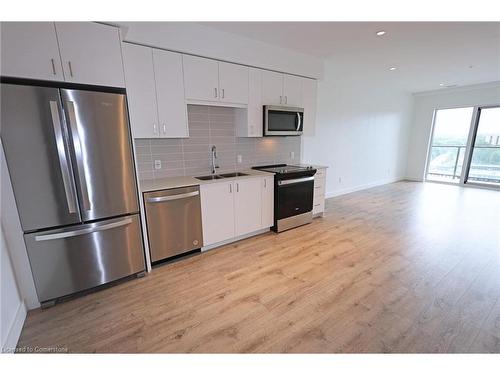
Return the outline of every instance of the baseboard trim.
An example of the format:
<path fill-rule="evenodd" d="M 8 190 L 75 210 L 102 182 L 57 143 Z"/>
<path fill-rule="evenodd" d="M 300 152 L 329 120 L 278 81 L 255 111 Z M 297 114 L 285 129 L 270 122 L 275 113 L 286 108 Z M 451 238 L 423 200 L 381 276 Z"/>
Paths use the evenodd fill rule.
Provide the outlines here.
<path fill-rule="evenodd" d="M 408 180 L 404 177 L 397 177 L 395 178 L 391 178 L 377 181 L 367 184 L 360 185 L 349 188 L 333 191 L 328 192 L 325 194 L 325 198 L 330 198 L 345 195 L 354 192 L 364 190 L 378 186 L 384 185 L 401 181 Z"/>
<path fill-rule="evenodd" d="M 10 328 L 5 342 L 2 347 L 2 353 L 12 353 L 14 352 L 20 337 L 22 330 L 27 314 L 27 309 L 23 300 L 19 306 L 17 311 L 13 322 Z"/>
<path fill-rule="evenodd" d="M 270 228 L 265 228 L 247 234 L 236 237 L 210 245 L 202 247 L 201 250 L 202 252 L 210 250 L 221 246 L 235 242 L 248 238 L 261 234 L 265 233 L 270 231 Z"/>

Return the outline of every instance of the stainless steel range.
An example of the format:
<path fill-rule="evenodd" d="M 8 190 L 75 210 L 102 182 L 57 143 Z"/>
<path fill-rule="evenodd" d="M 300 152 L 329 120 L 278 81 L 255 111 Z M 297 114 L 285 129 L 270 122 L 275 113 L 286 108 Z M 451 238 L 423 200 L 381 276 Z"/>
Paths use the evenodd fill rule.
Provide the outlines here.
<path fill-rule="evenodd" d="M 317 170 L 310 166 L 301 166 L 281 164 L 273 165 L 253 167 L 253 169 L 275 173 L 274 222 L 272 229 L 276 232 L 280 232 L 312 222 L 312 217 L 314 190 L 314 175 Z"/>

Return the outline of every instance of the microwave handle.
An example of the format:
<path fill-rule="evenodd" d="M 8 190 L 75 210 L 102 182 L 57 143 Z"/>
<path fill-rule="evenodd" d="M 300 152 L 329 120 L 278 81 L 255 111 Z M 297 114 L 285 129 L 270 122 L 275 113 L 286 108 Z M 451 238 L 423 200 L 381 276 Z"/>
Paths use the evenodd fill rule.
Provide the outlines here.
<path fill-rule="evenodd" d="M 302 119 L 300 113 L 301 112 L 297 112 L 297 126 L 296 131 L 299 131 L 300 128 L 302 123 Z"/>

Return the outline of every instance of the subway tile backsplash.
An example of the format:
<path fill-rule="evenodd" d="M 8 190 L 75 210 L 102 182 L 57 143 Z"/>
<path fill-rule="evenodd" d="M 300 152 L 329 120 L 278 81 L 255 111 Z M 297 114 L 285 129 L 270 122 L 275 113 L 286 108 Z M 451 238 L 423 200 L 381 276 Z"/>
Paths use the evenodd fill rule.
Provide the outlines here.
<path fill-rule="evenodd" d="M 217 161 L 219 166 L 218 173 L 244 169 L 257 165 L 281 163 L 291 164 L 300 162 L 301 142 L 299 137 L 240 138 L 235 136 L 235 109 L 226 107 L 188 105 L 188 121 L 190 137 L 181 139 L 136 139 L 135 144 L 140 180 L 166 177 L 203 175 L 210 173 L 210 150 L 212 145 L 217 146 Z M 154 160 L 161 160 L 161 169 L 154 169 Z M 242 163 L 236 162 L 239 154 L 242 158 Z M 294 152 L 294 159 L 289 155 Z"/>

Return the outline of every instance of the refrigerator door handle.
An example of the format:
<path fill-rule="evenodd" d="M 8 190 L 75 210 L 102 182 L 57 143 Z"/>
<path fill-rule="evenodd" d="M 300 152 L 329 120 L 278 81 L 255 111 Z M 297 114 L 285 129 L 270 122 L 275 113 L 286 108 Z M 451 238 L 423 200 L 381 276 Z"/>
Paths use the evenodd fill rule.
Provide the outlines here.
<path fill-rule="evenodd" d="M 59 106 L 57 101 L 51 101 L 49 102 L 54 132 L 55 136 L 60 168 L 69 213 L 76 213 L 76 199 L 70 173 L 68 160 L 61 122 L 59 114 Z"/>
<path fill-rule="evenodd" d="M 83 151 L 76 118 L 74 104 L 72 101 L 67 101 L 67 110 L 72 136 L 76 158 L 78 171 L 78 177 L 80 181 L 80 185 L 82 197 L 83 209 L 87 211 L 91 211 L 91 204 L 89 199 L 87 183 L 85 175 L 85 171 Z"/>
<path fill-rule="evenodd" d="M 128 225 L 133 222 L 131 218 L 121 219 L 121 220 L 108 223 L 100 225 L 96 224 L 89 224 L 92 226 L 86 228 L 74 230 L 60 232 L 51 234 L 43 235 L 39 235 L 35 236 L 35 241 L 43 241 L 60 239 L 69 238 L 92 233 L 95 232 L 107 230 L 119 227 Z"/>

